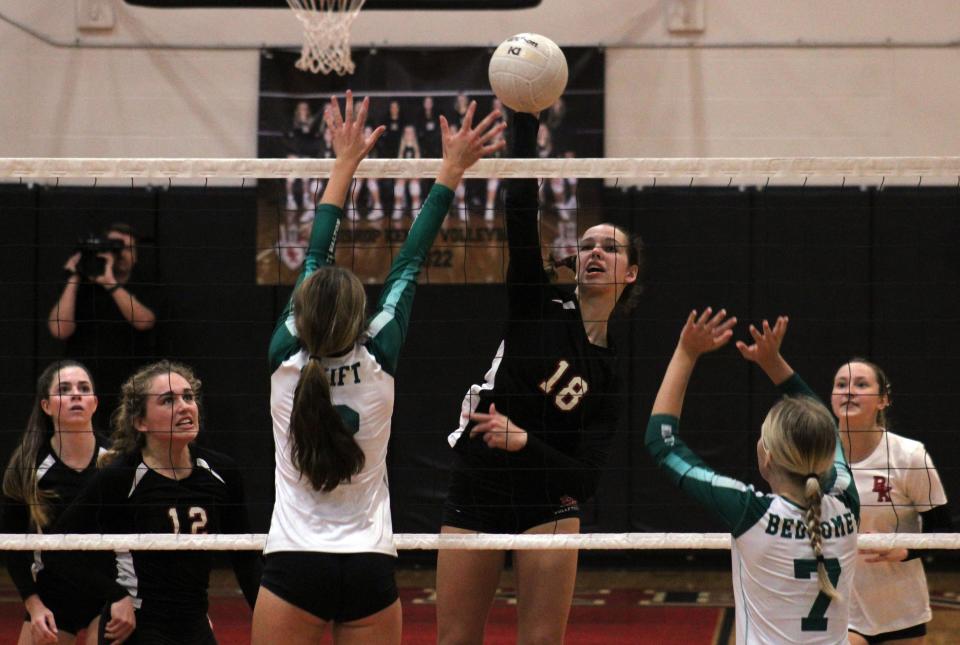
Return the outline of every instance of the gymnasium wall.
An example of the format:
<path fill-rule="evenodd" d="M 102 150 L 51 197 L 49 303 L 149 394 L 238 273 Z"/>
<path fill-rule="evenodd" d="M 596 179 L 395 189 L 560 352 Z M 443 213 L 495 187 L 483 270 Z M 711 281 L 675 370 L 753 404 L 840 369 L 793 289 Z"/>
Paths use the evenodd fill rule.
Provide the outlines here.
<path fill-rule="evenodd" d="M 960 5 L 949 0 L 933 0 L 919 5 L 892 0 L 837 2 L 818 0 L 705 2 L 704 32 L 669 33 L 665 25 L 665 3 L 658 0 L 545 0 L 538 8 L 512 12 L 363 12 L 353 28 L 357 45 L 390 46 L 493 45 L 516 31 L 537 30 L 563 44 L 607 47 L 607 156 L 952 155 L 960 148 L 960 82 L 955 27 L 960 21 Z M 81 4 L 104 4 L 114 11 L 115 27 L 102 31 L 77 29 L 73 0 L 0 0 L 0 156 L 177 156 L 252 157 L 255 153 L 258 46 L 300 44 L 300 26 L 289 10 L 162 10 L 131 7 L 118 0 L 76 0 Z M 150 42 L 156 49 L 137 49 Z"/>

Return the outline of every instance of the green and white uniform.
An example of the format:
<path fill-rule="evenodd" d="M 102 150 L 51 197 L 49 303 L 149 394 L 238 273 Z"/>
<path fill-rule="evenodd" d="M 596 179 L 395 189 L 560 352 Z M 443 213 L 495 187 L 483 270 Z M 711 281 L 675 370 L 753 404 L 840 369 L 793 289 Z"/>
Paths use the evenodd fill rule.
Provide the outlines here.
<path fill-rule="evenodd" d="M 646 445 L 657 463 L 675 484 L 716 513 L 733 534 L 732 565 L 738 645 L 783 643 L 834 644 L 846 643 L 849 602 L 857 552 L 857 528 L 859 521 L 859 501 L 853 479 L 838 440 L 834 466 L 824 482 L 829 493 L 823 497 L 821 508 L 823 552 L 828 573 L 842 599 L 833 601 L 819 590 L 816 571 L 816 561 L 805 526 L 805 510 L 782 496 L 761 493 L 740 481 L 717 474 L 686 446 L 678 435 L 679 418 L 671 415 L 653 415 L 647 427 Z M 778 388 L 787 395 L 815 396 L 798 375 L 794 375 Z"/>
<path fill-rule="evenodd" d="M 302 369 L 310 358 L 298 338 L 290 300 L 272 336 L 269 353 L 271 369 L 271 411 L 274 431 L 276 470 L 275 478 L 276 498 L 265 553 L 284 551 L 309 551 L 333 553 L 381 553 L 395 556 L 387 479 L 386 458 L 394 401 L 394 374 L 406 332 L 420 268 L 448 210 L 454 193 L 440 184 L 434 185 L 390 270 L 379 301 L 365 332 L 346 355 L 321 359 L 330 380 L 331 399 L 348 427 L 356 430 L 355 439 L 365 454 L 364 470 L 328 493 L 315 490 L 292 461 L 289 427 L 295 391 Z M 303 270 L 297 285 L 318 268 L 332 262 L 342 209 L 324 204 L 318 208 Z"/>

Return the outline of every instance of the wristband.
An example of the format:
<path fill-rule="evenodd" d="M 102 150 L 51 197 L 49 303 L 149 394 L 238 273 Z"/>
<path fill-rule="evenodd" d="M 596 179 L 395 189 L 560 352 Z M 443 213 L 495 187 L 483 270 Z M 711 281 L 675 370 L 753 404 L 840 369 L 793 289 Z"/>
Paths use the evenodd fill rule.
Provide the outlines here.
<path fill-rule="evenodd" d="M 115 284 L 113 285 L 105 288 L 106 292 L 111 294 L 115 291 L 121 287 L 121 285 L 119 284 Z"/>

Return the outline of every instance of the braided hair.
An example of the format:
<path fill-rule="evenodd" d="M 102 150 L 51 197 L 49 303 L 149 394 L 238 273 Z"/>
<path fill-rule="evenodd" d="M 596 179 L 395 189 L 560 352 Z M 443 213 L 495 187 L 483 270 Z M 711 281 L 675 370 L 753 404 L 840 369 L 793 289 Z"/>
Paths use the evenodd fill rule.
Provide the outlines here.
<path fill-rule="evenodd" d="M 784 397 L 771 408 L 762 426 L 761 434 L 764 447 L 769 453 L 773 463 L 782 470 L 803 489 L 807 509 L 804 518 L 808 537 L 817 562 L 817 577 L 820 590 L 832 599 L 839 599 L 839 594 L 829 578 L 823 554 L 823 539 L 821 529 L 821 506 L 823 495 L 821 480 L 831 467 L 836 449 L 837 433 L 832 415 L 820 402 L 808 397 Z"/>

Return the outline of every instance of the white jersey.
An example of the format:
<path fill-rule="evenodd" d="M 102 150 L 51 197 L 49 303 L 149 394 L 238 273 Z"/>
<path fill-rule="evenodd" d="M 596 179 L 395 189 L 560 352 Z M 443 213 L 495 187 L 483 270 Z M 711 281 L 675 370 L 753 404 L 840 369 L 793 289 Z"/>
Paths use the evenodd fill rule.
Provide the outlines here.
<path fill-rule="evenodd" d="M 805 526 L 805 510 L 778 495 L 756 495 L 756 501 L 768 507 L 762 516 L 743 533 L 735 537 L 732 550 L 733 585 L 735 597 L 737 644 L 799 643 L 832 645 L 847 642 L 847 614 L 856 561 L 857 526 L 853 510 L 842 500 L 833 496 L 824 496 L 821 507 L 821 522 L 823 553 L 828 574 L 841 596 L 841 600 L 832 600 L 818 588 L 817 563 Z"/>
<path fill-rule="evenodd" d="M 354 438 L 366 457 L 362 471 L 329 492 L 316 491 L 293 462 L 290 423 L 294 395 L 303 368 L 311 358 L 299 343 L 290 301 L 272 335 L 269 354 L 271 369 L 271 410 L 275 448 L 276 475 L 275 479 L 276 499 L 264 554 L 282 551 L 306 551 L 340 553 L 376 552 L 396 556 L 393 538 L 386 461 L 394 402 L 394 377 L 400 350 L 406 332 L 420 268 L 450 206 L 454 193 L 440 184 L 434 185 L 390 270 L 366 332 L 347 355 L 321 359 L 321 366 L 329 378 L 331 401 L 347 427 L 355 431 Z M 332 261 L 342 209 L 322 203 L 316 214 L 300 283 L 316 269 Z"/>
<path fill-rule="evenodd" d="M 282 363 L 271 377 L 271 408 L 275 445 L 276 475 L 276 498 L 265 553 L 280 551 L 373 552 L 397 555 L 393 540 L 386 462 L 394 398 L 394 377 L 386 372 L 366 346 L 358 343 L 350 353 L 334 359 L 323 358 L 321 365 L 334 383 L 331 389 L 331 401 L 345 419 L 352 413 L 356 418 L 358 430 L 355 439 L 366 457 L 362 471 L 330 492 L 316 491 L 292 461 L 289 427 L 295 389 L 298 384 L 301 370 L 309 359 L 305 351 L 300 351 Z"/>
<path fill-rule="evenodd" d="M 861 531 L 865 533 L 916 533 L 922 531 L 920 513 L 947 502 L 939 476 L 928 453 L 922 443 L 886 431 L 874 451 L 862 461 L 850 463 L 862 503 Z M 932 617 L 927 583 L 921 559 L 913 559 L 901 562 L 868 563 L 865 554 L 859 558 L 853 591 L 850 616 L 850 628 L 867 636 L 904 629 L 930 621 Z"/>
<path fill-rule="evenodd" d="M 742 482 L 716 473 L 685 445 L 678 434 L 679 420 L 676 416 L 658 414 L 651 417 L 646 432 L 645 443 L 650 453 L 669 479 L 717 515 L 730 530 L 733 538 L 732 567 L 736 615 L 736 641 L 738 645 L 805 644 L 839 645 L 847 643 L 849 602 L 856 562 L 859 507 L 857 492 L 838 439 L 834 467 L 823 483 L 829 493 L 822 498 L 820 518 L 823 556 L 828 575 L 841 597 L 835 601 L 819 590 L 816 560 L 804 519 L 805 510 L 779 495 L 763 495 Z M 778 388 L 787 395 L 816 397 L 798 376 L 794 375 Z"/>

